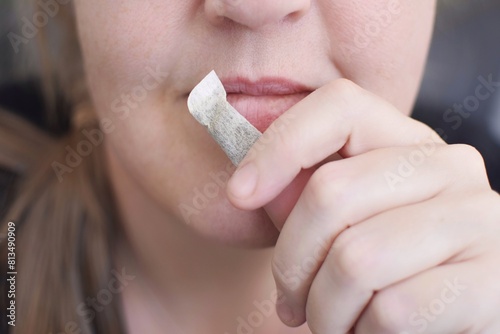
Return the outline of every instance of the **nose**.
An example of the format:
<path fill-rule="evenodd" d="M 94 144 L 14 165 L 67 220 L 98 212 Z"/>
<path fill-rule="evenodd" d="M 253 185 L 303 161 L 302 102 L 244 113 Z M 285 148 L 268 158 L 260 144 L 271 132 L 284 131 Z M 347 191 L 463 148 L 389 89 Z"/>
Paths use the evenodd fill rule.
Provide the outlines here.
<path fill-rule="evenodd" d="M 310 0 L 205 0 L 205 10 L 210 20 L 215 23 L 219 22 L 223 19 L 226 18 L 252 29 L 257 29 L 268 24 L 275 23 L 289 19 L 297 19 L 304 15 L 310 7 Z"/>

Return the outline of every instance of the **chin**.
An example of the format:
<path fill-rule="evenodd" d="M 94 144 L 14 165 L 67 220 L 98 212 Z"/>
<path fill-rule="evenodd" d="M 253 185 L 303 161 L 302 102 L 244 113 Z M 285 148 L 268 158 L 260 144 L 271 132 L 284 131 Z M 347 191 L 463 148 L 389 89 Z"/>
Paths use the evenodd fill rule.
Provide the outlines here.
<path fill-rule="evenodd" d="M 262 209 L 251 211 L 245 211 L 235 208 L 228 202 L 224 203 L 220 203 L 216 206 L 208 207 L 202 212 L 196 215 L 192 215 L 189 220 L 184 222 L 196 233 L 199 234 L 204 238 L 217 243 L 236 248 L 255 249 L 273 247 L 276 243 L 279 233 L 266 212 Z"/>

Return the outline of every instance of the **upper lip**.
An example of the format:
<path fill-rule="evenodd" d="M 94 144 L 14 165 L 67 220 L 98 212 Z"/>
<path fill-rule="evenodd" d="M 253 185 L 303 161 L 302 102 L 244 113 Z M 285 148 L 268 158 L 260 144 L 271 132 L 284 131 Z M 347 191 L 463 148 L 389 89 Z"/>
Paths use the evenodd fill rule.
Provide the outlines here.
<path fill-rule="evenodd" d="M 296 94 L 309 93 L 313 91 L 313 89 L 305 85 L 289 79 L 277 77 L 267 77 L 259 79 L 255 81 L 242 77 L 237 77 L 233 78 L 226 78 L 221 80 L 225 89 L 228 94 L 237 94 L 255 96 L 269 96 L 292 95 Z"/>

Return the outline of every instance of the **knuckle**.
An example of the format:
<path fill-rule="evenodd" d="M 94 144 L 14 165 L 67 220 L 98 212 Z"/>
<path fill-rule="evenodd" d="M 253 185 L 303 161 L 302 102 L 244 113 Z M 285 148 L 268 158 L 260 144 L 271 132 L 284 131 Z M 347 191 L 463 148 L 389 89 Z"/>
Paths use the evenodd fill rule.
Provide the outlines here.
<path fill-rule="evenodd" d="M 365 287 L 365 283 L 367 274 L 367 268 L 370 262 L 367 244 L 359 234 L 356 228 L 349 228 L 339 235 L 333 244 L 330 254 L 331 254 L 331 260 L 327 261 L 330 268 L 328 270 L 330 274 L 335 276 L 346 284 Z"/>
<path fill-rule="evenodd" d="M 368 316 L 372 325 L 375 326 L 376 332 L 387 333 L 399 333 L 409 328 L 409 317 L 414 310 L 408 301 L 407 303 L 408 297 L 403 297 L 396 289 L 388 289 L 378 292 L 373 298 L 368 309 Z"/>
<path fill-rule="evenodd" d="M 359 118 L 365 116 L 371 109 L 366 107 L 367 105 L 371 105 L 372 100 L 369 93 L 353 82 L 347 79 L 342 78 L 331 82 L 326 87 L 325 93 L 330 100 L 335 99 L 331 102 L 336 104 L 342 113 L 345 122 L 353 118 Z M 343 129 L 347 129 L 345 126 Z"/>
<path fill-rule="evenodd" d="M 309 181 L 304 191 L 304 200 L 306 205 L 310 212 L 314 213 L 319 218 L 328 214 L 335 208 L 342 208 L 348 196 L 349 186 L 351 183 L 350 177 L 333 163 L 324 165 L 314 172 Z M 336 215 L 340 214 L 336 211 Z"/>
<path fill-rule="evenodd" d="M 477 170 L 481 170 L 481 171 L 485 170 L 484 160 L 480 152 L 474 147 L 469 145 L 463 144 L 455 144 L 450 146 L 452 155 L 454 159 L 461 162 L 465 164 L 467 168 L 473 167 Z"/>
<path fill-rule="evenodd" d="M 363 91 L 360 87 L 350 80 L 344 78 L 340 78 L 331 82 L 331 83 L 327 85 L 329 92 L 343 97 L 347 99 L 356 97 Z"/>
<path fill-rule="evenodd" d="M 480 152 L 474 147 L 469 145 L 463 144 L 456 144 L 452 145 L 449 145 L 446 150 L 448 154 L 450 159 L 455 163 L 453 164 L 460 169 L 462 173 L 466 173 L 467 177 L 464 177 L 464 181 L 471 181 L 475 183 L 485 183 L 489 184 L 486 171 L 485 163 L 483 158 Z"/>

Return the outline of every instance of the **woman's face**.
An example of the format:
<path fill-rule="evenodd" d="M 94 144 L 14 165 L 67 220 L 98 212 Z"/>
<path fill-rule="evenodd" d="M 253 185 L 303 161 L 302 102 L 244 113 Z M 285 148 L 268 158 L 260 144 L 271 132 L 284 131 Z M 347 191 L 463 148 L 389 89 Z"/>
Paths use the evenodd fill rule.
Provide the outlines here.
<path fill-rule="evenodd" d="M 258 246 L 273 244 L 278 233 L 263 210 L 244 212 L 233 207 L 225 197 L 225 183 L 233 170 L 229 160 L 201 125 L 192 118 L 187 109 L 187 96 L 197 83 L 213 69 L 222 79 L 255 82 L 267 78 L 293 81 L 314 90 L 333 80 L 344 77 L 390 101 L 404 113 L 410 112 L 419 84 L 431 32 L 435 5 L 434 0 L 411 1 L 403 0 L 205 0 L 170 0 L 124 1 L 76 0 L 76 14 L 90 92 L 103 128 L 107 133 L 107 153 L 112 161 L 113 182 L 128 182 L 165 212 L 166 224 L 187 224 L 198 233 L 227 243 Z M 271 108 L 285 105 L 281 97 L 274 97 L 258 105 Z M 162 226 L 151 226 L 160 233 Z"/>

